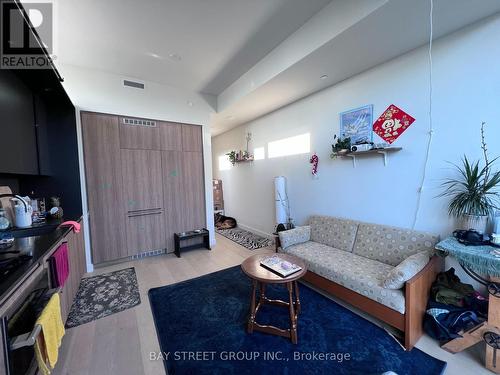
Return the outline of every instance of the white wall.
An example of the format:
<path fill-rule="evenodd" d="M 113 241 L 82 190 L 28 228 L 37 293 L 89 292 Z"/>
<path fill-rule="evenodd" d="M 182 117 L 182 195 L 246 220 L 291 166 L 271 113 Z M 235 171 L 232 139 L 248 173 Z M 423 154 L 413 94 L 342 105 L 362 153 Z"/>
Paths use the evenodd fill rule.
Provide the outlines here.
<path fill-rule="evenodd" d="M 194 93 L 173 87 L 145 81 L 145 90 L 139 90 L 123 86 L 123 79 L 135 79 L 100 71 L 73 66 L 58 64 L 58 69 L 65 80 L 63 86 L 77 109 L 77 121 L 79 142 L 80 172 L 82 183 L 82 195 L 84 218 L 86 229 L 87 268 L 90 272 L 93 268 L 91 262 L 88 223 L 88 211 L 84 170 L 80 118 L 79 111 L 90 111 L 149 118 L 203 125 L 203 144 L 206 202 L 207 227 L 211 229 L 211 243 L 215 244 L 213 225 L 213 201 L 211 177 L 212 175 L 211 138 L 209 126 L 210 115 L 214 112 L 213 105 L 215 98 Z"/>
<path fill-rule="evenodd" d="M 288 178 L 291 215 L 300 226 L 310 214 L 326 214 L 403 227 L 412 227 L 423 170 L 429 129 L 428 47 L 422 47 L 391 61 L 214 138 L 212 142 L 214 177 L 223 180 L 226 214 L 236 217 L 240 224 L 270 234 L 274 227 L 273 177 L 281 174 Z M 448 218 L 446 211 L 446 199 L 435 197 L 439 193 L 441 180 L 452 173 L 447 162 L 460 162 L 460 157 L 465 153 L 472 158 L 481 157 L 479 128 L 482 121 L 487 121 L 486 135 L 491 156 L 500 155 L 500 72 L 498 64 L 500 57 L 500 16 L 495 16 L 435 42 L 433 50 L 434 75 L 433 114 L 434 133 L 426 179 L 421 198 L 421 208 L 415 228 L 447 236 L 455 227 L 454 220 Z M 357 168 L 353 168 L 351 160 L 331 160 L 329 156 L 334 135 L 339 132 L 339 113 L 366 104 L 374 104 L 374 120 L 391 104 L 395 104 L 417 119 L 393 145 L 403 147 L 401 152 L 389 156 L 387 168 L 383 164 L 381 156 L 359 159 Z M 226 171 L 218 171 L 218 157 L 232 149 L 245 148 L 245 134 L 249 130 L 253 135 L 252 147 L 267 146 L 267 142 L 305 133 L 311 133 L 311 153 L 316 151 L 319 157 L 319 180 L 312 179 L 310 173 L 309 154 L 255 161 L 251 164 L 237 165 Z M 381 141 L 375 134 L 374 140 Z"/>

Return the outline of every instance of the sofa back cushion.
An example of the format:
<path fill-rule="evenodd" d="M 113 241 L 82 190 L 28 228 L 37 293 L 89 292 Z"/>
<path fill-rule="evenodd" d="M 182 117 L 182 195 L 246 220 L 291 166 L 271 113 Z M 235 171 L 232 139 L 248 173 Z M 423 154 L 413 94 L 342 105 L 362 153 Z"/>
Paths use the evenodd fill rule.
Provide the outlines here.
<path fill-rule="evenodd" d="M 370 259 L 379 261 L 389 265 L 396 266 L 404 260 L 412 255 L 425 250 L 432 254 L 434 247 L 438 240 L 438 236 L 429 233 L 394 227 L 375 224 L 364 223 L 360 223 L 358 229 L 355 243 L 353 253 Z"/>
<path fill-rule="evenodd" d="M 310 237 L 311 233 L 309 226 L 301 226 L 293 229 L 288 230 L 279 232 L 278 234 L 280 241 L 281 249 L 285 249 L 293 245 L 304 243 L 310 241 Z"/>
<path fill-rule="evenodd" d="M 322 216 L 316 215 L 309 218 L 309 223 L 311 230 L 311 241 L 317 242 L 329 246 L 345 251 L 352 252 L 353 246 L 355 240 L 358 227 L 358 222 L 346 219 L 327 216 Z"/>

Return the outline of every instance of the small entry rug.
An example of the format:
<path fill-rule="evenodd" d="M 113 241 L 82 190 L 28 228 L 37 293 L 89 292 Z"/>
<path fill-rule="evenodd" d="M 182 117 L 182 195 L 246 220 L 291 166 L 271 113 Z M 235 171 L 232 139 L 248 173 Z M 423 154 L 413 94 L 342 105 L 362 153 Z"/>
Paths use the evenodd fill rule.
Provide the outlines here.
<path fill-rule="evenodd" d="M 72 305 L 66 324 L 66 328 L 70 328 L 78 326 L 133 307 L 141 303 L 136 275 L 134 267 L 125 269 L 92 277 L 84 278 L 81 280 L 75 300 Z"/>
<path fill-rule="evenodd" d="M 302 309 L 298 319 L 298 344 L 294 345 L 288 339 L 257 332 L 246 334 L 246 324 L 249 312 L 251 288 L 250 279 L 243 274 L 240 266 L 228 269 L 172 285 L 151 289 L 149 297 L 161 350 L 153 360 L 163 360 L 169 374 L 317 374 L 381 374 L 390 370 L 400 375 L 438 375 L 444 372 L 446 363 L 434 358 L 415 348 L 407 353 L 382 329 L 306 286 L 299 284 Z M 279 306 L 263 305 L 257 315 L 257 323 L 272 324 L 286 328 L 289 322 L 288 309 Z M 287 298 L 286 288 L 281 285 L 269 285 L 265 294 L 271 298 Z"/>
<path fill-rule="evenodd" d="M 274 243 L 268 239 L 246 230 L 238 228 L 233 228 L 231 229 L 218 229 L 217 232 L 223 236 L 241 245 L 250 250 L 253 250 L 269 246 L 270 246 Z"/>

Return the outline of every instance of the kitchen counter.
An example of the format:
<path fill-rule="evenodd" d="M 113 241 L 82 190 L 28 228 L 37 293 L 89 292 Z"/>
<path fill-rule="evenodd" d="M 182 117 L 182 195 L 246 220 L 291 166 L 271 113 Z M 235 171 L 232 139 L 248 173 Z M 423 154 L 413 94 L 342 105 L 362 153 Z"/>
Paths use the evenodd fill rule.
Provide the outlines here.
<path fill-rule="evenodd" d="M 32 257 L 4 279 L 0 281 L 0 301 L 3 301 L 5 298 L 18 283 L 20 281 L 40 264 L 45 255 L 65 236 L 73 229 L 70 225 L 69 227 L 57 228 L 46 234 L 35 236 L 20 238 L 15 238 L 13 246 L 4 250 L 0 250 L 0 260 L 10 258 L 14 258 L 19 255 L 23 254 L 32 256 Z M 19 251 L 19 253 L 12 254 L 4 252 Z"/>

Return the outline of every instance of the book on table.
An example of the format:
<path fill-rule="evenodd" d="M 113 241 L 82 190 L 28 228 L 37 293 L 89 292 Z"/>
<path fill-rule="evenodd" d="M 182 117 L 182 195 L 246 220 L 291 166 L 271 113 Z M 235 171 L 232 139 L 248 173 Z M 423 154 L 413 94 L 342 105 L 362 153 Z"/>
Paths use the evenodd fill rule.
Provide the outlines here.
<path fill-rule="evenodd" d="M 271 256 L 261 260 L 260 265 L 265 268 L 279 275 L 279 276 L 286 277 L 301 270 L 301 267 L 282 258 L 278 256 Z"/>

